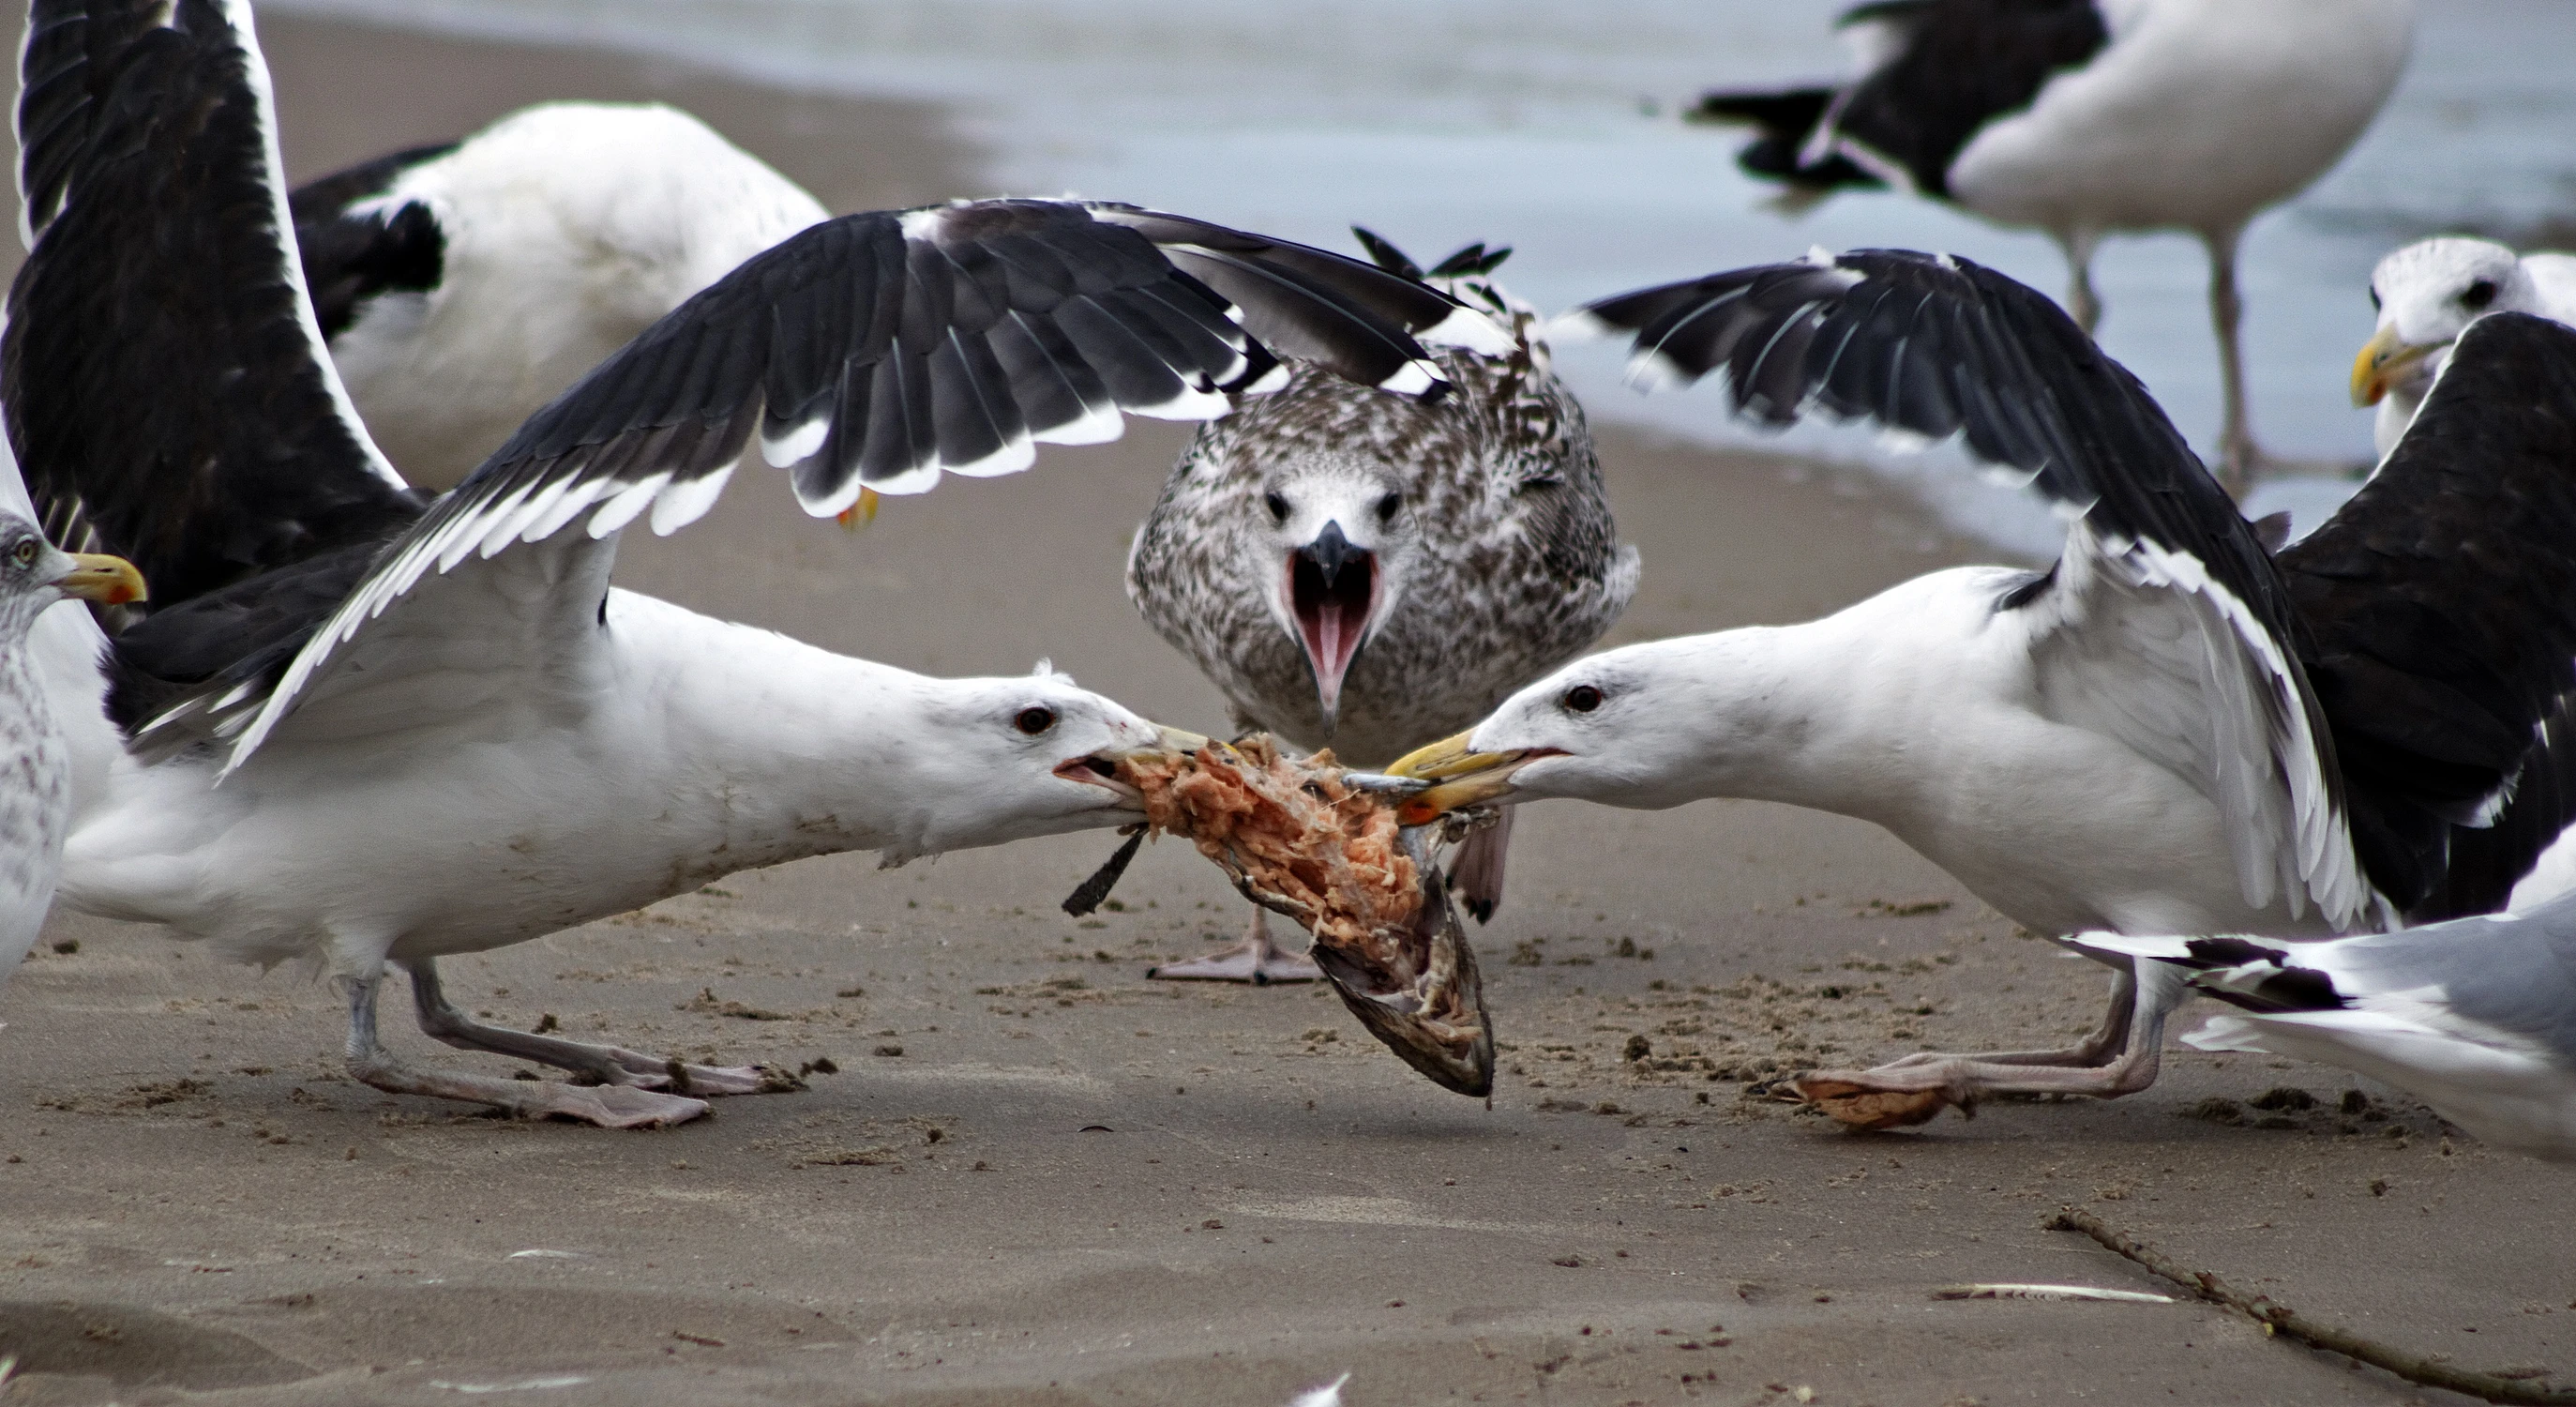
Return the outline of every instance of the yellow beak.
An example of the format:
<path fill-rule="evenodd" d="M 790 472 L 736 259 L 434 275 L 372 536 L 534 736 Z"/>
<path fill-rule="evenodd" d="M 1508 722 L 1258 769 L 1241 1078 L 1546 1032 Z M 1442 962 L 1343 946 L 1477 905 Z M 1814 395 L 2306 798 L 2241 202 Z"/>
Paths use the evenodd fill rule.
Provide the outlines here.
<path fill-rule="evenodd" d="M 1396 814 L 1400 825 L 1418 826 L 1460 807 L 1493 799 L 1513 791 L 1511 776 L 1521 766 L 1541 756 L 1556 755 L 1551 751 L 1521 749 L 1498 752 L 1475 752 L 1469 746 L 1470 733 L 1461 733 L 1409 753 L 1386 769 L 1387 775 L 1435 782 L 1434 786 L 1402 802 Z"/>
<path fill-rule="evenodd" d="M 2353 404 L 2358 407 L 2374 406 L 2384 397 L 2398 374 L 2439 350 L 2448 343 L 2412 345 L 2401 342 L 2392 326 L 2382 328 L 2359 352 L 2352 367 L 2351 390 Z"/>
<path fill-rule="evenodd" d="M 131 563 L 120 557 L 102 554 L 67 554 L 75 565 L 73 569 L 56 580 L 55 587 L 65 595 L 103 604 L 120 605 L 146 600 L 148 596 L 145 579 Z"/>

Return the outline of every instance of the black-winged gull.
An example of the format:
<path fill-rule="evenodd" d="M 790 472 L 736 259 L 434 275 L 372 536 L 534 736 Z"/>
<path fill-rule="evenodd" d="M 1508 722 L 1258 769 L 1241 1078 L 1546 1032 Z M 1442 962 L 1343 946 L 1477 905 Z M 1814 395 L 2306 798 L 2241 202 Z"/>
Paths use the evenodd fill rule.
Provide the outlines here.
<path fill-rule="evenodd" d="M 1864 251 L 1655 288 L 1590 305 L 1591 321 L 1630 331 L 1665 381 L 1722 371 L 1745 417 L 1778 427 L 1814 410 L 1936 440 L 1959 435 L 1969 455 L 2024 479 L 2069 520 L 2066 551 L 2047 573 L 1974 566 L 1930 574 L 1811 624 L 1637 644 L 1577 662 L 1515 696 L 1475 729 L 1399 762 L 1396 773 L 1447 780 L 1408 817 L 1495 796 L 1567 796 L 1650 809 L 1716 796 L 1783 800 L 1876 821 L 2033 932 L 2329 934 L 2496 908 L 2576 807 L 2560 713 L 2576 673 L 2576 329 L 2513 313 L 2484 317 L 2464 334 L 2420 418 L 2378 475 L 2316 532 L 2274 555 L 2140 386 L 2043 296 L 1967 261 L 1900 251 Z M 2181 993 L 2179 973 L 2121 973 L 2105 1027 L 2074 1049 L 1984 1056 L 1920 1055 L 1869 1071 L 1818 1072 L 1802 1089 L 1912 1096 L 1915 1117 L 1996 1092 L 2129 1093 L 2153 1081 L 2162 1020 Z M 2521 822 L 2487 828 L 2511 796 Z"/>
<path fill-rule="evenodd" d="M 1849 10 L 1839 23 L 1860 49 L 1863 73 L 1846 83 L 1785 91 L 1709 93 L 1693 112 L 1701 120 L 1755 124 L 1762 133 L 1738 158 L 1750 174 L 1787 183 L 1796 204 L 1848 187 L 1887 187 L 1949 202 L 1997 223 L 2043 229 L 2064 249 L 2073 279 L 2068 305 L 2089 334 L 2101 311 L 2088 270 L 2105 234 L 2182 229 L 2206 244 L 2223 396 L 2221 471 L 2240 493 L 2261 459 L 2247 414 L 2239 333 L 2242 305 L 2235 268 L 2240 238 L 2255 214 L 2296 194 L 2332 166 L 2361 134 L 2393 89 L 2410 47 L 2414 0 L 1881 0 Z"/>
<path fill-rule="evenodd" d="M 1282 376 L 1273 348 L 1410 395 L 1446 387 L 1412 334 L 1463 314 L 1433 291 L 1344 257 L 1133 206 L 990 200 L 829 220 L 752 259 L 671 313 L 531 419 L 460 488 L 433 502 L 403 482 L 370 443 L 328 359 L 293 249 L 265 71 L 243 0 L 180 0 L 166 8 L 39 0 L 31 12 L 18 124 L 34 247 L 12 290 L 0 372 L 14 448 L 46 517 L 136 556 L 162 603 L 114 639 L 109 706 L 131 742 L 66 844 L 61 895 L 88 913 L 168 924 L 237 958 L 316 960 L 346 991 L 351 1071 L 376 1087 L 626 1126 L 694 1118 L 705 1095 L 767 1087 L 764 1075 L 479 1025 L 441 995 L 436 959 L 506 945 L 692 889 L 727 872 L 813 854 L 876 848 L 886 860 L 1136 820 L 1133 799 L 1095 785 L 1095 759 L 1164 736 L 1151 724 L 1059 675 L 946 681 L 845 657 L 611 587 L 608 574 L 624 528 L 676 531 L 710 507 L 741 461 L 774 466 L 807 514 L 836 515 L 873 493 L 922 493 L 947 472 L 999 474 L 1028 466 L 1038 443 L 1113 437 L 1126 411 L 1200 419 Z M 596 1088 L 423 1069 L 388 1054 L 375 1036 L 376 997 L 388 962 L 408 969 L 423 1027 L 442 1042 L 554 1064 L 602 1083 Z"/>

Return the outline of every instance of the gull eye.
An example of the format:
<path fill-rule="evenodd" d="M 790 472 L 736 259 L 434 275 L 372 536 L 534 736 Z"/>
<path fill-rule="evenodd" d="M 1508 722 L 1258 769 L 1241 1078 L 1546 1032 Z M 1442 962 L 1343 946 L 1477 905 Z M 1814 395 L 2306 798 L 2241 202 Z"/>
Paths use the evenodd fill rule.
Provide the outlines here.
<path fill-rule="evenodd" d="M 1594 711 L 1602 705 L 1605 696 L 1599 688 L 1588 684 L 1576 686 L 1568 690 L 1563 698 L 1564 707 L 1573 713 L 1588 713 Z"/>
<path fill-rule="evenodd" d="M 1265 493 L 1263 502 L 1276 523 L 1285 523 L 1290 511 L 1290 506 L 1283 495 L 1274 490 Z"/>
<path fill-rule="evenodd" d="M 1389 492 L 1380 499 L 1376 506 L 1376 514 L 1381 523 L 1391 523 L 1402 506 L 1401 494 Z"/>
<path fill-rule="evenodd" d="M 20 567 L 32 566 L 36 559 L 39 545 L 35 539 L 29 538 L 20 541 L 11 551 L 11 559 Z"/>
<path fill-rule="evenodd" d="M 2473 310 L 2485 308 L 2491 304 L 2497 293 L 2497 286 L 2492 280 L 2480 279 L 2471 283 L 2459 298 L 2464 306 Z"/>
<path fill-rule="evenodd" d="M 1053 709 L 1042 706 L 1031 706 L 1018 712 L 1013 719 L 1013 726 L 1023 734 L 1032 736 L 1041 735 L 1054 727 L 1057 721 L 1057 714 Z"/>

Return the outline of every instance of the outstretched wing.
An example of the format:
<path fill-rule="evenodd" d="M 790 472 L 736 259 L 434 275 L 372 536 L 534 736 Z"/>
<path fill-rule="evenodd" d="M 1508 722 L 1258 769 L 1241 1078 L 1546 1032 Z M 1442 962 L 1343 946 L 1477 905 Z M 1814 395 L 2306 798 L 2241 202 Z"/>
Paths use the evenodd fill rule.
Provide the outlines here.
<path fill-rule="evenodd" d="M 2030 629 L 2037 687 L 2057 716 L 2108 733 L 2181 775 L 2211 798 L 2225 818 L 2244 896 L 2258 908 L 2285 894 L 2294 914 L 2312 899 L 2335 924 L 2363 922 L 2371 897 L 2348 836 L 2333 744 L 2300 662 L 2300 621 L 2255 534 L 2136 379 L 2099 350 L 2048 298 L 1969 261 L 1902 251 L 1858 251 L 1661 286 L 1593 303 L 1570 315 L 1574 327 L 1634 334 L 1638 379 L 1682 384 L 1722 373 L 1745 417 L 1778 428 L 1818 411 L 1937 441 L 1957 436 L 1978 460 L 2015 473 L 2076 523 L 2059 566 L 1998 602 Z"/>
<path fill-rule="evenodd" d="M 1283 380 L 1273 343 L 1366 384 L 1429 398 L 1447 387 L 1414 334 L 1508 339 L 1481 319 L 1422 286 L 1339 256 L 1159 212 L 1058 201 L 997 200 L 849 216 L 819 225 L 754 258 L 668 315 L 527 422 L 482 468 L 393 546 L 282 670 L 273 656 L 194 692 L 146 730 L 233 739 L 232 764 L 246 758 L 369 625 L 424 581 L 475 560 L 476 570 L 537 572 L 547 593 L 594 580 L 594 570 L 555 558 L 608 538 L 647 513 L 654 532 L 668 534 L 703 514 L 721 492 L 757 431 L 759 457 L 785 472 L 800 504 L 817 517 L 846 511 L 864 492 L 921 493 L 946 473 L 1006 474 L 1029 466 L 1036 442 L 1084 443 L 1116 436 L 1124 412 L 1202 420 L 1226 413 L 1234 396 Z M 564 610 L 594 611 L 598 594 L 587 587 Z"/>
<path fill-rule="evenodd" d="M 2375 476 L 2325 524 L 2281 554 L 2277 566 L 2312 638 L 2309 674 L 2331 721 L 2353 800 L 2354 837 L 2382 890 L 2418 920 L 2493 910 L 2576 814 L 2576 742 L 2566 735 L 2576 676 L 2576 375 L 2576 329 L 2524 314 L 2492 314 L 2470 325 L 2412 425 Z"/>
<path fill-rule="evenodd" d="M 30 254 L 10 292 L 0 378 L 12 444 L 48 530 L 60 541 L 90 541 L 132 559 L 148 578 L 156 611 L 307 558 L 386 539 L 420 514 L 421 502 L 373 449 L 324 351 L 292 245 L 265 71 L 241 0 L 178 0 L 169 6 L 120 0 L 39 0 L 31 7 L 18 118 Z"/>

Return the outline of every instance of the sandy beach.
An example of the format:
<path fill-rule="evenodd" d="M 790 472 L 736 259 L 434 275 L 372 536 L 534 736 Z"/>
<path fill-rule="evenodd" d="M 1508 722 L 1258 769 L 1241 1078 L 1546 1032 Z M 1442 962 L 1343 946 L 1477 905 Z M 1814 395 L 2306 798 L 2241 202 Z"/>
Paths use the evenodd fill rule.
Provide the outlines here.
<path fill-rule="evenodd" d="M 652 909 L 444 966 L 459 1001 L 499 1019 L 698 1055 L 813 1067 L 807 1092 L 721 1101 L 713 1118 L 657 1134 L 513 1123 L 375 1092 L 341 1073 L 339 1001 L 307 971 L 236 968 L 150 928 L 60 917 L 0 999 L 0 1349 L 18 1360 L 8 1403 L 429 1404 L 491 1394 L 547 1404 L 1276 1404 L 1349 1372 L 1349 1407 L 1450 1402 L 1621 1404 L 2385 1403 L 2463 1401 L 2288 1344 L 2210 1305 L 1936 1299 L 1938 1287 L 1981 1280 L 2170 1289 L 2043 1216 L 2068 1203 L 2303 1313 L 2475 1368 L 2576 1370 L 2569 1171 L 2483 1149 L 2407 1098 L 2327 1068 L 2173 1049 L 2154 1089 L 2117 1103 L 2001 1103 L 1906 1134 L 1854 1136 L 1744 1092 L 1780 1068 L 2061 1040 L 2098 1016 L 2100 971 L 2025 936 L 1874 826 L 1765 804 L 1707 803 L 1653 815 L 1540 805 L 1521 820 L 1506 907 L 1477 937 L 1504 1056 L 1491 1109 L 1425 1083 L 1368 1039 L 1327 992 L 1146 983 L 1143 969 L 1236 932 L 1244 912 L 1213 868 L 1175 843 L 1148 849 L 1106 912 L 1077 922 L 1056 904 L 1115 844 L 1103 833 L 960 854 L 883 873 L 863 854 L 744 874 Z M 1222 729 L 1216 693 L 1134 616 L 1119 585 L 1126 543 L 1187 433 L 1148 422 L 1112 446 L 1052 452 L 1025 476 L 952 482 L 846 535 L 747 483 L 686 534 L 626 544 L 622 584 L 834 648 L 937 673 L 1020 673 L 1041 656 L 1161 721 Z M 776 94 L 658 63 L 276 18 L 261 25 L 297 179 L 400 145 L 452 137 L 539 98 L 659 99 L 688 107 L 843 211 L 983 193 L 976 152 L 933 107 Z M 1603 434 L 1602 463 L 1646 583 L 1612 642 L 1813 615 L 1932 567 L 1981 558 L 1884 483 L 1829 467 Z M 433 1048 L 388 1008 L 388 1040 L 416 1056 Z"/>

